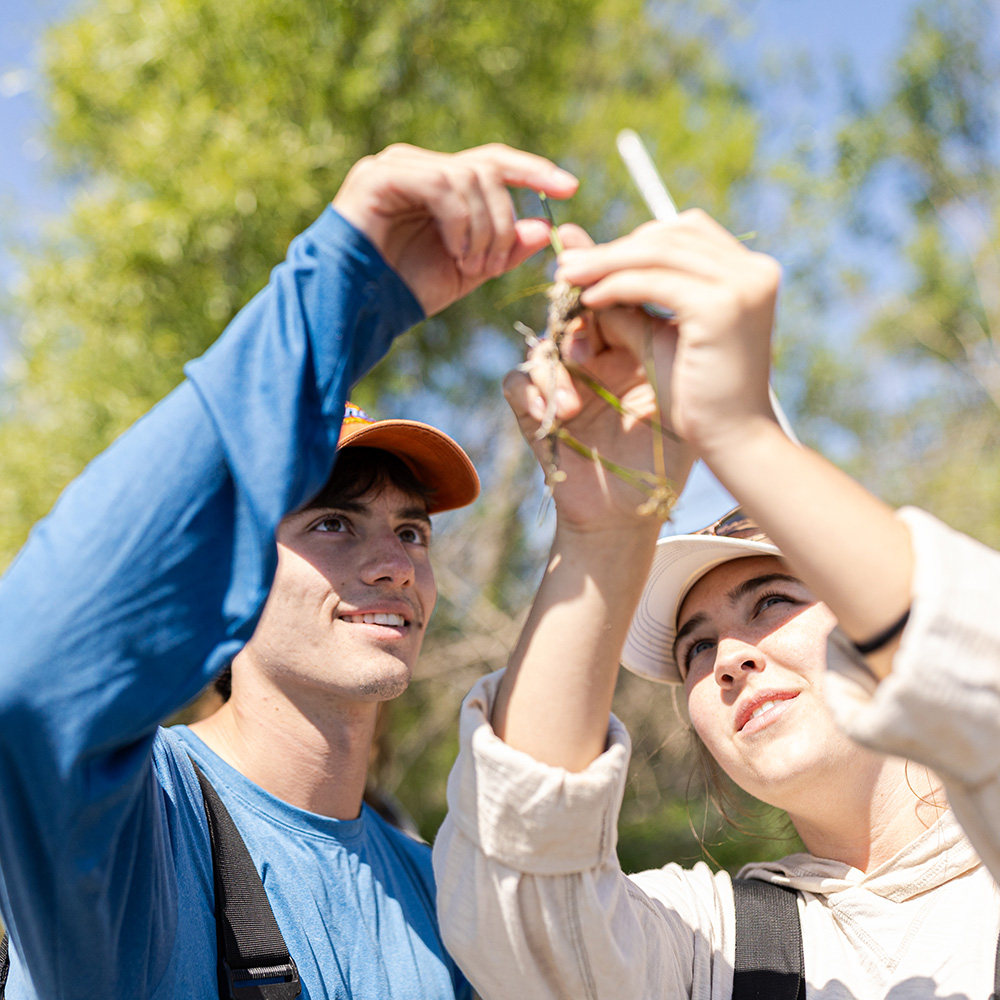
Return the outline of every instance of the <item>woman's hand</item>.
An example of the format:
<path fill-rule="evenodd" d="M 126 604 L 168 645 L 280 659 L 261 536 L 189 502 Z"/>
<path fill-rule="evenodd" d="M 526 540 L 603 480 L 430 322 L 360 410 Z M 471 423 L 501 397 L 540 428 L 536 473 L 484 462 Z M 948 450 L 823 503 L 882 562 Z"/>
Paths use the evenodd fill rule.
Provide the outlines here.
<path fill-rule="evenodd" d="M 599 313 L 604 340 L 612 347 L 625 347 L 638 357 L 645 349 L 647 325 L 653 321 L 662 417 L 704 457 L 738 442 L 760 419 L 773 420 L 768 394 L 771 332 L 781 268 L 771 257 L 751 251 L 702 211 L 690 209 L 671 222 L 648 223 L 622 239 L 604 245 L 567 249 L 561 257 L 557 277 L 584 288 L 581 302 Z M 643 304 L 650 304 L 673 314 L 671 322 L 649 320 Z"/>
<path fill-rule="evenodd" d="M 660 408 L 641 353 L 655 345 L 667 392 L 674 345 L 673 338 L 654 341 L 650 333 L 657 321 L 633 308 L 594 314 L 588 312 L 571 322 L 559 350 L 550 340 L 543 341 L 531 350 L 526 364 L 506 377 L 503 389 L 523 433 L 550 480 L 561 525 L 585 532 L 658 523 L 659 519 L 639 513 L 651 494 L 610 470 L 609 463 L 638 473 L 647 472 L 646 483 L 664 475 L 678 493 L 684 485 L 692 460 L 691 452 L 668 428 L 658 431 L 654 426 L 660 419 Z M 635 350 L 623 342 L 610 343 L 604 334 L 604 324 L 610 321 L 626 326 L 635 322 L 641 329 Z M 566 246 L 590 245 L 589 239 L 578 227 L 563 226 L 559 232 Z M 564 433 L 605 459 L 608 465 L 580 454 L 566 438 L 553 440 L 547 432 Z M 620 399 L 623 412 L 619 412 L 587 384 L 592 379 Z"/>

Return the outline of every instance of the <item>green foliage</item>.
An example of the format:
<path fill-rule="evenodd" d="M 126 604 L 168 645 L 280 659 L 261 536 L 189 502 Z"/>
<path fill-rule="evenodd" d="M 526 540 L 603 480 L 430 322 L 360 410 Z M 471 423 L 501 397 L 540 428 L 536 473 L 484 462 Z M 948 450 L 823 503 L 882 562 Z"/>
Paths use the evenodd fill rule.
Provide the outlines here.
<path fill-rule="evenodd" d="M 784 813 L 771 810 L 762 811 L 758 802 L 755 812 L 737 826 L 725 819 L 703 798 L 661 801 L 653 813 L 636 820 L 629 814 L 630 799 L 626 797 L 619 826 L 619 857 L 624 871 L 632 873 L 661 867 L 669 862 L 689 867 L 699 860 L 735 875 L 747 863 L 770 861 L 805 849 Z"/>
<path fill-rule="evenodd" d="M 64 170 L 79 182 L 71 210 L 26 257 L 24 290 L 15 304 L 24 359 L 4 400 L 0 442 L 0 565 L 7 561 L 65 482 L 92 456 L 180 380 L 182 363 L 204 350 L 240 306 L 261 286 L 292 236 L 320 213 L 352 161 L 398 140 L 446 150 L 498 140 L 551 155 L 583 176 L 583 192 L 565 215 L 599 230 L 611 204 L 615 230 L 638 219 L 620 200 L 627 181 L 612 158 L 614 132 L 625 123 L 640 126 L 676 172 L 682 197 L 697 188 L 700 202 L 724 210 L 732 187 L 747 177 L 752 165 L 755 125 L 744 100 L 708 46 L 652 20 L 639 1 L 571 0 L 536 5 L 468 0 L 369 3 L 356 0 L 251 0 L 232 6 L 213 0 L 103 0 L 51 33 L 47 49 L 52 145 Z M 425 386 L 440 389 L 441 359 L 453 356 L 468 330 L 492 321 L 511 327 L 495 305 L 506 292 L 538 283 L 541 271 L 528 269 L 457 306 L 407 342 L 363 391 L 364 401 Z M 472 371 L 462 382 L 471 400 L 483 390 Z"/>
<path fill-rule="evenodd" d="M 994 4 L 952 1 L 924 3 L 914 12 L 910 33 L 896 65 L 888 98 L 874 106 L 862 105 L 840 133 L 839 169 L 857 231 L 899 256 L 902 276 L 894 294 L 880 294 L 874 317 L 838 376 L 826 371 L 809 391 L 826 396 L 827 409 L 854 438 L 852 469 L 889 500 L 925 505 L 956 526 L 995 544 L 1000 543 L 1000 434 L 1000 375 L 995 338 L 1000 327 L 1000 269 L 1000 150 L 997 145 L 1000 121 L 995 98 L 1000 79 L 997 43 L 1000 25 Z"/>

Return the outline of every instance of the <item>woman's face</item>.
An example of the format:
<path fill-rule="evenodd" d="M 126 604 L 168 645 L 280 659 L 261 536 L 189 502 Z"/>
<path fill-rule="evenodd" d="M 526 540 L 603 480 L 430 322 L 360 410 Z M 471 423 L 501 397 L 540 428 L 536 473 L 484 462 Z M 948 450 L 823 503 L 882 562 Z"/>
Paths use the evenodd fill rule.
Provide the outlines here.
<path fill-rule="evenodd" d="M 761 800 L 793 812 L 800 793 L 815 794 L 817 781 L 844 772 L 845 763 L 858 750 L 835 726 L 823 698 L 827 637 L 836 623 L 833 616 L 778 557 L 763 556 L 734 559 L 707 573 L 686 596 L 678 615 L 677 660 L 687 672 L 685 686 L 691 723 L 713 757 L 739 786 Z"/>

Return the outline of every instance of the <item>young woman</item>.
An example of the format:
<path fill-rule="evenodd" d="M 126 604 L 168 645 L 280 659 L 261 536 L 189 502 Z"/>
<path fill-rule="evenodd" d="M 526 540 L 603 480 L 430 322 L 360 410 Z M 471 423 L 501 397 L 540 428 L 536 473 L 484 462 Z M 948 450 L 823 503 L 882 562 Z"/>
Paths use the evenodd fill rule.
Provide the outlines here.
<path fill-rule="evenodd" d="M 870 743 L 909 726 L 925 750 L 961 729 L 961 711 L 938 695 L 936 722 L 901 695 L 885 699 L 858 648 L 878 647 L 888 622 L 890 637 L 870 663 L 897 679 L 892 650 L 913 573 L 908 530 L 877 502 L 780 434 L 767 402 L 768 346 L 779 274 L 773 260 L 751 253 L 701 213 L 686 213 L 676 225 L 650 225 L 610 247 L 579 247 L 562 258 L 562 277 L 588 288 L 583 302 L 603 312 L 569 347 L 569 354 L 623 396 L 627 416 L 620 416 L 562 379 L 557 403 L 571 433 L 621 464 L 650 467 L 648 428 L 636 419 L 657 409 L 636 357 L 654 351 L 664 415 L 678 433 L 766 523 L 789 560 L 767 538 L 734 537 L 731 521 L 710 534 L 660 540 L 623 484 L 563 448 L 553 549 L 538 596 L 507 672 L 480 681 L 463 706 L 460 755 L 449 785 L 450 814 L 434 848 L 444 940 L 486 1000 L 496 997 L 731 997 L 738 942 L 732 880 L 701 865 L 623 876 L 615 856 L 615 829 L 628 760 L 628 736 L 609 712 L 623 642 L 627 664 L 652 677 L 683 683 L 693 727 L 724 771 L 748 792 L 787 811 L 808 850 L 742 874 L 795 889 L 801 928 L 807 997 L 988 997 L 994 984 L 1000 893 L 948 808 L 939 778 L 926 769 L 861 745 L 835 725 L 827 701 L 863 722 Z M 507 395 L 530 442 L 543 419 L 549 375 L 511 376 Z M 683 482 L 692 451 L 672 444 L 664 458 L 675 482 Z M 674 311 L 673 326 L 619 306 L 651 302 Z M 1000 820 L 974 788 L 963 788 L 981 814 Z M 915 598 L 908 631 L 925 615 Z M 954 773 L 941 768 L 949 796 Z"/>

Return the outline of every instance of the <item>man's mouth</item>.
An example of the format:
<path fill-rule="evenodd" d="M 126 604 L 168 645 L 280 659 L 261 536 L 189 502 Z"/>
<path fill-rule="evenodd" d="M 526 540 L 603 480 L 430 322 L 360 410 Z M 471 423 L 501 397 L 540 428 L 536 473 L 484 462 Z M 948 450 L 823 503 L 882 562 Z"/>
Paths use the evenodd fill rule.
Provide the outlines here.
<path fill-rule="evenodd" d="M 369 613 L 340 616 L 340 620 L 350 623 L 357 624 L 370 624 L 386 626 L 402 627 L 408 624 L 407 620 L 400 614 L 392 613 Z"/>

